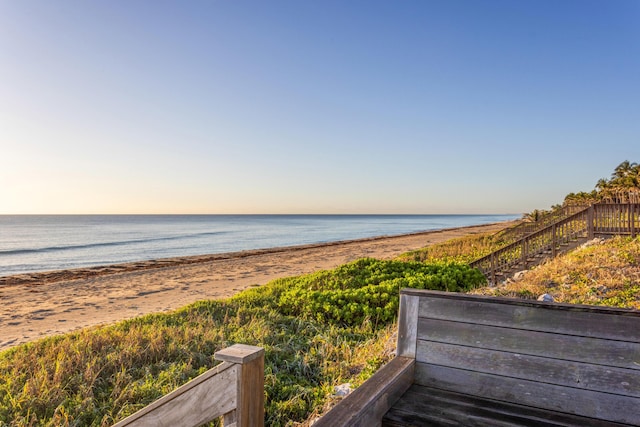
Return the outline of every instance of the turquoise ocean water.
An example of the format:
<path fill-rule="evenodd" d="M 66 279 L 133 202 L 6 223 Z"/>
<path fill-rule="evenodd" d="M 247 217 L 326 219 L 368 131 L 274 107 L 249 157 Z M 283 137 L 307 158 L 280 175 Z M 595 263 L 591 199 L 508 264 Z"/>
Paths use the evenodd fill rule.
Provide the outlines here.
<path fill-rule="evenodd" d="M 0 276 L 33 272 L 85 267 L 181 256 L 200 255 L 374 237 L 490 223 L 515 219 L 520 215 L 62 215 L 0 215 Z"/>

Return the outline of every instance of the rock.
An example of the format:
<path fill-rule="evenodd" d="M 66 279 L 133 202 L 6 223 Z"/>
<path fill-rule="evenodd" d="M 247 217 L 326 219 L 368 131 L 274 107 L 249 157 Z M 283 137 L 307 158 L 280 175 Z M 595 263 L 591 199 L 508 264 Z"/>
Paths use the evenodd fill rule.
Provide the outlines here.
<path fill-rule="evenodd" d="M 555 301 L 552 295 L 546 293 L 542 295 L 540 295 L 537 299 L 538 301 L 547 302 L 553 302 Z"/>
<path fill-rule="evenodd" d="M 351 384 L 349 383 L 345 383 L 334 387 L 335 395 L 336 396 L 340 397 L 344 397 L 351 393 L 352 391 Z"/>
<path fill-rule="evenodd" d="M 601 238 L 595 238 L 593 239 L 588 241 L 582 244 L 580 247 L 583 248 L 595 245 L 603 244 L 605 241 L 605 239 Z"/>
<path fill-rule="evenodd" d="M 519 281 L 522 280 L 527 272 L 527 270 L 522 270 L 524 271 L 520 271 L 516 272 L 513 276 L 513 280 L 515 281 Z"/>

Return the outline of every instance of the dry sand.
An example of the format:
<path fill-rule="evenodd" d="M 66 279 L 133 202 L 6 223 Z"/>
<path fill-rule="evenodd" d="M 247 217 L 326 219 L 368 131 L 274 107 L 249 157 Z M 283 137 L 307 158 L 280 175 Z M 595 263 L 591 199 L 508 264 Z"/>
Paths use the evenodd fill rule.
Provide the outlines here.
<path fill-rule="evenodd" d="M 300 275 L 334 267 L 364 257 L 391 259 L 405 252 L 466 235 L 500 230 L 513 223 L 507 222 L 488 225 L 467 227 L 404 235 L 322 244 L 150 261 L 111 266 L 14 276 L 0 277 L 0 350 L 46 336 L 63 333 L 91 326 L 110 323 L 151 313 L 170 311 L 199 300 L 225 298 L 249 287 L 264 284 L 276 278 Z"/>

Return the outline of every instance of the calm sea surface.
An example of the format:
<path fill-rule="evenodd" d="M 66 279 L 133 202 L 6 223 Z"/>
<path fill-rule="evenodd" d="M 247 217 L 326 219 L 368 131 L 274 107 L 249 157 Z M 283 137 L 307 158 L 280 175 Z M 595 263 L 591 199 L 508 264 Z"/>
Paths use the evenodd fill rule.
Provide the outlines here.
<path fill-rule="evenodd" d="M 499 222 L 518 218 L 518 215 L 124 215 L 0 216 L 0 276 L 32 272 L 75 268 L 180 256 L 210 254 L 372 237 Z"/>

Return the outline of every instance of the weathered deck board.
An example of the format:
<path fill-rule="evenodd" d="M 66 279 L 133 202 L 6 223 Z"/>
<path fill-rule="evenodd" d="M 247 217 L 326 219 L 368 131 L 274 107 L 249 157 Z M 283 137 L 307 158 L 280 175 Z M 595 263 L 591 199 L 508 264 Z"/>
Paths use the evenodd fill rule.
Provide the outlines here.
<path fill-rule="evenodd" d="M 431 386 L 437 384 L 439 388 L 450 391 L 472 395 L 509 403 L 515 403 L 536 408 L 581 416 L 632 425 L 640 425 L 640 398 L 631 397 L 561 386 L 533 381 L 505 377 L 466 370 L 416 363 L 415 383 L 419 385 Z"/>
<path fill-rule="evenodd" d="M 400 295 L 401 303 L 401 308 L 399 313 L 398 332 L 398 337 L 396 353 L 398 356 L 415 358 L 418 315 L 419 305 L 419 297 L 408 295 Z"/>
<path fill-rule="evenodd" d="M 627 369 L 598 365 L 582 362 L 569 362 L 565 360 L 463 346 L 433 342 L 421 341 L 418 347 L 417 362 L 446 367 L 456 368 L 491 374 L 498 374 L 502 376 L 595 391 L 606 389 L 608 393 L 640 398 L 640 375 L 635 375 Z"/>
<path fill-rule="evenodd" d="M 455 321 L 429 319 L 421 318 L 419 324 L 418 347 L 424 340 L 494 350 L 511 352 L 519 354 L 537 356 L 623 368 L 640 370 L 640 344 L 633 342 L 559 334 L 475 324 L 463 323 Z M 418 350 L 419 355 L 424 354 L 426 349 Z"/>
<path fill-rule="evenodd" d="M 385 416 L 382 425 L 388 427 L 395 427 L 411 425 L 416 426 L 424 426 L 519 427 L 561 426 L 566 427 L 622 427 L 628 425 L 581 417 L 577 417 L 572 415 L 485 399 L 463 394 L 450 392 L 422 386 L 413 385 Z"/>
<path fill-rule="evenodd" d="M 434 298 L 420 298 L 419 316 L 423 318 L 438 319 L 529 330 L 616 340 L 640 343 L 640 313 L 632 310 L 551 303 L 542 304 L 531 301 L 465 295 L 465 299 L 453 298 L 453 294 L 446 295 L 434 292 Z M 409 291 L 410 294 L 417 291 Z"/>

